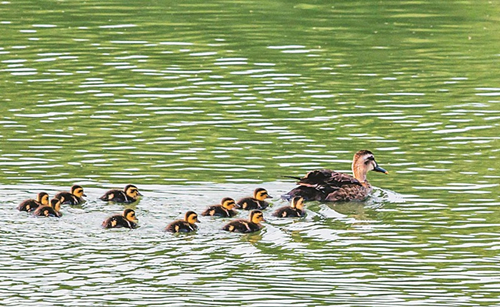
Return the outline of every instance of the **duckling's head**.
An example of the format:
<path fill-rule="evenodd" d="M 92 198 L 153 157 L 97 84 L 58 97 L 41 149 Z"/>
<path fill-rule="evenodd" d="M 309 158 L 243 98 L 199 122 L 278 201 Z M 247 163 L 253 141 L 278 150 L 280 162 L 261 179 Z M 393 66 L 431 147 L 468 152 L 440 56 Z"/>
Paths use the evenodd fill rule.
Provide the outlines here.
<path fill-rule="evenodd" d="M 125 209 L 123 213 L 123 215 L 125 218 L 127 220 L 134 223 L 138 223 L 138 219 L 136 218 L 135 211 L 131 209 Z"/>
<path fill-rule="evenodd" d="M 71 194 L 72 194 L 80 198 L 86 196 L 84 197 L 88 196 L 84 194 L 84 189 L 79 185 L 73 185 L 71 188 Z"/>
<path fill-rule="evenodd" d="M 127 185 L 126 187 L 125 185 L 124 191 L 126 195 L 132 198 L 135 198 L 142 195 L 139 191 L 137 187 L 133 185 Z"/>
<path fill-rule="evenodd" d="M 295 209 L 302 210 L 303 210 L 304 206 L 304 199 L 301 197 L 295 197 L 291 200 L 291 204 L 290 206 Z"/>
<path fill-rule="evenodd" d="M 388 174 L 386 170 L 378 166 L 377 162 L 375 160 L 374 156 L 372 152 L 368 150 L 360 150 L 353 156 L 352 170 L 355 178 L 361 182 L 366 182 L 366 175 L 368 171 L 374 171 L 383 173 Z"/>
<path fill-rule="evenodd" d="M 42 205 L 47 206 L 49 205 L 49 197 L 48 193 L 44 192 L 40 192 L 37 196 L 37 202 L 41 203 Z"/>
<path fill-rule="evenodd" d="M 254 223 L 257 224 L 258 224 L 264 220 L 263 212 L 259 210 L 254 210 L 250 212 L 250 215 L 249 220 Z"/>
<path fill-rule="evenodd" d="M 54 198 L 50 200 L 50 207 L 52 207 L 55 211 L 59 212 L 61 208 L 61 200 L 59 199 Z"/>
<path fill-rule="evenodd" d="M 272 198 L 268 193 L 266 189 L 262 188 L 257 188 L 254 192 L 254 198 L 258 200 L 262 201 L 268 198 Z"/>
<path fill-rule="evenodd" d="M 189 223 L 192 224 L 199 223 L 198 216 L 194 211 L 190 211 L 186 212 L 184 220 Z"/>
<path fill-rule="evenodd" d="M 234 199 L 228 197 L 221 199 L 221 203 L 222 207 L 228 210 L 233 210 L 235 208 L 236 204 Z"/>

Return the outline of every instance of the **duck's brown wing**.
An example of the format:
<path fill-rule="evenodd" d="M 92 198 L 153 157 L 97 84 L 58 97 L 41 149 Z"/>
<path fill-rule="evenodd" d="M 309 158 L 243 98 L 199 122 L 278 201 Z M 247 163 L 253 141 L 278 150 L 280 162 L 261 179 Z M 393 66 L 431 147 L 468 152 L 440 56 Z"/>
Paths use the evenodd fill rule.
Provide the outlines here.
<path fill-rule="evenodd" d="M 340 187 L 346 184 L 350 184 L 361 185 L 359 181 L 352 176 L 347 174 L 333 171 L 326 169 L 321 170 L 316 170 L 308 172 L 305 176 L 298 181 L 297 184 L 304 186 L 312 187 L 317 189 L 323 187 L 327 186 L 332 187 Z"/>

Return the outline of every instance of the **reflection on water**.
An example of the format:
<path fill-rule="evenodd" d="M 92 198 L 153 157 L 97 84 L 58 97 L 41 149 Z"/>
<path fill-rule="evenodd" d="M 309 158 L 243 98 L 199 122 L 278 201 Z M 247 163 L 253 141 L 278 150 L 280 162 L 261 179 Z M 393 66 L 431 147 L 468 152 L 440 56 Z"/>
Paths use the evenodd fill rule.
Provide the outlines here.
<path fill-rule="evenodd" d="M 238 2 L 120 3 L 40 2 L 26 1 L 0 2 L 0 67 L 2 90 L 0 108 L 0 196 L 3 239 L 0 300 L 4 306 L 75 304 L 81 305 L 104 304 L 198 306 L 244 305 L 351 306 L 439 305 L 484 306 L 498 305 L 498 208 L 499 80 L 494 68 L 498 58 L 497 3 L 482 1 L 473 6 L 466 3 L 401 2 L 373 3 L 365 0 L 346 3 Z M 371 149 L 391 175 L 368 174 L 376 190 L 366 203 L 308 204 L 306 218 L 283 220 L 269 216 L 265 229 L 256 234 L 236 235 L 219 231 L 226 220 L 203 218 L 198 233 L 186 236 L 166 234 L 161 229 L 188 210 L 200 211 L 227 196 L 239 199 L 262 185 L 273 195 L 281 195 L 295 185 L 283 176 L 299 176 L 315 168 L 329 168 L 349 173 L 353 153 L 361 149 Z M 78 207 L 64 207 L 62 219 L 33 218 L 14 209 L 19 202 L 43 190 L 52 194 L 75 183 L 85 186 L 89 201 Z M 129 207 L 138 210 L 140 229 L 103 231 L 99 225 L 106 216 L 123 211 L 123 205 L 97 202 L 105 189 L 136 183 L 146 197 Z M 285 202 L 274 199 L 274 209 Z"/>

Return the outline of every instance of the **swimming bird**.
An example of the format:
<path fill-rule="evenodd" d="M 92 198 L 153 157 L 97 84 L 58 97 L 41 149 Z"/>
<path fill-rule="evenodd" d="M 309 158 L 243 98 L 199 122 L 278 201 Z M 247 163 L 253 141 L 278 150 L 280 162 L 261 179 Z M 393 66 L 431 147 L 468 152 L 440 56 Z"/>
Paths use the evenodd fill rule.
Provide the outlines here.
<path fill-rule="evenodd" d="M 213 205 L 208 207 L 201 215 L 204 216 L 211 216 L 228 217 L 232 217 L 236 215 L 237 213 L 234 209 L 236 205 L 234 199 L 228 197 L 224 197 L 219 205 Z"/>
<path fill-rule="evenodd" d="M 38 207 L 33 213 L 34 216 L 55 217 L 61 217 L 62 213 L 60 212 L 61 204 L 60 200 L 58 199 L 53 198 L 52 200 L 51 198 L 49 205 L 43 205 Z"/>
<path fill-rule="evenodd" d="M 195 212 L 191 211 L 187 211 L 185 215 L 184 219 L 182 219 L 174 221 L 168 225 L 165 229 L 165 231 L 170 232 L 176 233 L 181 232 L 192 232 L 197 230 L 198 228 L 196 224 L 194 223 L 201 222 L 198 220 L 198 216 Z"/>
<path fill-rule="evenodd" d="M 376 161 L 372 152 L 368 150 L 361 150 L 354 154 L 352 165 L 352 171 L 354 176 L 326 169 L 310 171 L 303 177 L 290 177 L 300 180 L 296 183 L 300 185 L 281 197 L 288 200 L 294 197 L 299 196 L 303 197 L 305 201 L 322 201 L 329 202 L 363 200 L 371 193 L 372 188 L 368 181 L 366 176 L 369 170 L 389 174 L 386 170 L 378 166 Z"/>
<path fill-rule="evenodd" d="M 263 209 L 267 208 L 270 204 L 264 200 L 270 198 L 272 198 L 268 193 L 266 189 L 262 188 L 258 188 L 256 189 L 255 189 L 253 197 L 248 197 L 240 199 L 237 203 L 237 208 L 246 210 Z"/>
<path fill-rule="evenodd" d="M 83 203 L 85 200 L 81 197 L 87 197 L 85 196 L 83 188 L 79 185 L 73 185 L 71 188 L 70 192 L 61 192 L 55 195 L 54 198 L 61 200 L 61 204 L 77 205 Z"/>
<path fill-rule="evenodd" d="M 105 228 L 122 228 L 120 227 L 128 228 L 132 229 L 137 227 L 138 220 L 136 216 L 135 211 L 131 209 L 125 209 L 121 215 L 114 215 L 108 218 L 104 221 L 103 220 L 102 227 Z"/>
<path fill-rule="evenodd" d="M 139 192 L 139 191 L 137 187 L 134 185 L 129 184 L 125 186 L 124 190 L 118 190 L 116 189 L 108 191 L 102 196 L 100 198 L 101 200 L 106 201 L 111 201 L 119 203 L 131 203 L 137 201 L 138 197 L 143 195 Z"/>
<path fill-rule="evenodd" d="M 263 227 L 260 223 L 265 220 L 264 219 L 262 211 L 258 210 L 254 210 L 250 212 L 249 220 L 241 219 L 234 220 L 225 225 L 224 225 L 222 229 L 228 231 L 232 232 L 247 233 L 254 232 L 259 230 Z"/>
<path fill-rule="evenodd" d="M 283 217 L 281 218 L 290 217 L 301 217 L 305 216 L 304 205 L 304 199 L 301 197 L 297 196 L 292 198 L 291 203 L 289 206 L 284 206 L 280 208 L 277 209 L 272 215 L 276 217 Z"/>
<path fill-rule="evenodd" d="M 49 204 L 49 195 L 45 192 L 41 192 L 37 194 L 37 198 L 35 199 L 28 199 L 20 203 L 17 208 L 20 211 L 24 211 L 31 212 L 35 210 L 40 206 L 48 206 Z"/>

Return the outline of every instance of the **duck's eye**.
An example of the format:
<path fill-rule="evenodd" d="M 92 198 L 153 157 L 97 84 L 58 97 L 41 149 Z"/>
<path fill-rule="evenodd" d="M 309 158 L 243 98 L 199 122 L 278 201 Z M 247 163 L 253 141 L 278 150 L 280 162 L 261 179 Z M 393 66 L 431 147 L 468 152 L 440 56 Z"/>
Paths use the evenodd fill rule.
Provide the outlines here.
<path fill-rule="evenodd" d="M 372 162 L 372 161 L 376 161 L 375 160 L 373 156 L 368 156 L 370 157 L 367 157 L 364 163 L 367 165 L 368 164 Z"/>

